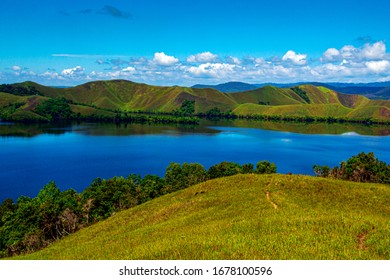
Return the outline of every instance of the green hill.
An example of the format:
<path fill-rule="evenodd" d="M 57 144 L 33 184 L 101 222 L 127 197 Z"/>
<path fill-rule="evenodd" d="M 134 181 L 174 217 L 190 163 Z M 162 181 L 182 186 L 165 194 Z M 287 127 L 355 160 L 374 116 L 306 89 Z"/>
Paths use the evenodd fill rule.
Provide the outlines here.
<path fill-rule="evenodd" d="M 229 94 L 240 104 L 247 103 L 259 104 L 270 105 L 275 106 L 282 105 L 299 104 L 305 102 L 291 90 L 289 89 L 278 88 L 273 86 L 265 86 L 265 87 L 250 91 L 241 92 Z"/>
<path fill-rule="evenodd" d="M 50 98 L 64 98 L 70 102 L 72 112 L 84 116 L 103 116 L 112 119 L 115 115 L 114 111 L 139 111 L 170 112 L 180 108 L 184 100 L 195 101 L 195 113 L 204 113 L 216 107 L 224 113 L 231 110 L 240 115 L 271 115 L 309 117 L 328 117 L 362 119 L 370 119 L 380 121 L 390 121 L 390 101 L 370 100 L 363 96 L 350 94 L 342 94 L 321 86 L 303 85 L 287 88 L 279 88 L 272 86 L 267 86 L 253 90 L 228 94 L 223 93 L 215 89 L 207 88 L 169 87 L 153 86 L 122 80 L 113 80 L 111 81 L 96 81 L 69 88 L 55 88 L 43 86 L 32 82 L 27 82 L 9 85 L 0 85 L 0 118 L 14 120 L 48 120 L 45 116 L 36 110 L 37 106 Z"/>
<path fill-rule="evenodd" d="M 18 259 L 390 259 L 390 212 L 388 204 L 390 197 L 390 185 L 359 183 L 296 175 L 258 175 L 250 174 L 221 178 L 208 181 L 181 191 L 163 196 L 131 209 L 117 213 L 108 219 L 66 237 L 43 250 L 29 255 L 16 257 Z"/>

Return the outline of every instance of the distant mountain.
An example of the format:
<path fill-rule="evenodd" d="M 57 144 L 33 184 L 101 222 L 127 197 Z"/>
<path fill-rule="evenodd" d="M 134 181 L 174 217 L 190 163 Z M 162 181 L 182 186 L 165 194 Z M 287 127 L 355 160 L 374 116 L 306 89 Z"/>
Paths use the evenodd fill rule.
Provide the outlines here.
<path fill-rule="evenodd" d="M 216 85 L 194 85 L 193 88 L 213 88 L 225 93 L 230 93 L 246 91 L 252 90 L 266 86 L 274 86 L 282 88 L 287 88 L 307 84 L 311 84 L 317 86 L 323 86 L 329 88 L 333 90 L 341 93 L 352 94 L 360 94 L 365 96 L 371 99 L 384 100 L 390 100 L 390 82 L 362 83 L 324 83 L 314 82 L 306 83 L 308 82 L 288 83 L 272 83 L 252 84 L 237 82 L 230 82 Z"/>
<path fill-rule="evenodd" d="M 362 119 L 390 120 L 390 101 L 378 100 L 371 100 L 361 95 L 351 94 L 344 94 L 323 85 L 304 85 L 285 87 L 278 87 L 270 85 L 245 91 L 236 92 L 227 94 L 212 88 L 165 87 L 143 84 L 122 80 L 113 80 L 109 81 L 96 81 L 69 88 L 61 88 L 47 87 L 31 82 L 27 82 L 8 85 L 0 85 L 0 118 L 11 120 L 45 120 L 44 116 L 36 109 L 39 104 L 51 98 L 62 97 L 68 100 L 71 111 L 82 116 L 106 116 L 111 118 L 115 117 L 115 111 L 137 111 L 170 112 L 180 107 L 184 100 L 195 101 L 195 111 L 204 113 L 216 107 L 225 112 L 229 110 L 239 115 L 258 115 L 304 117 L 328 117 Z M 238 88 L 242 88 L 247 85 L 240 83 L 232 83 Z"/>
<path fill-rule="evenodd" d="M 347 86 L 341 86 L 327 85 L 327 87 L 339 92 L 349 94 L 360 94 L 365 96 L 368 98 L 373 99 L 390 100 L 390 86 L 381 87 L 371 86 L 370 84 L 365 86 L 361 85 Z"/>
<path fill-rule="evenodd" d="M 213 88 L 222 92 L 226 93 L 239 92 L 253 90 L 259 88 L 257 85 L 247 84 L 249 83 L 235 82 L 227 82 L 229 83 L 225 83 L 213 86 L 211 85 L 206 85 L 198 84 L 191 87 L 194 88 Z"/>

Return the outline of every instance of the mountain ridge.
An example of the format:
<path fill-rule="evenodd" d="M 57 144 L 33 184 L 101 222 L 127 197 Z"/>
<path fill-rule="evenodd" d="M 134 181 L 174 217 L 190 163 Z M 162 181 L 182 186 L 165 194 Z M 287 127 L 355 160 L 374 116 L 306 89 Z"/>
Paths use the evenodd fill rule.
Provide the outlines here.
<path fill-rule="evenodd" d="M 388 82 L 360 83 L 343 83 L 331 82 L 327 83 L 317 82 L 307 82 L 285 83 L 268 83 L 252 84 L 240 82 L 230 82 L 214 85 L 197 84 L 192 86 L 192 88 L 213 88 L 221 91 L 227 93 L 231 93 L 252 90 L 266 86 L 274 86 L 278 87 L 285 88 L 309 84 L 317 86 L 323 86 L 342 93 L 351 94 L 361 94 L 371 99 L 381 99 L 390 100 L 390 81 Z"/>
<path fill-rule="evenodd" d="M 71 111 L 82 116 L 105 115 L 109 117 L 115 117 L 115 112 L 122 111 L 137 111 L 161 113 L 170 113 L 179 108 L 185 100 L 195 101 L 195 114 L 204 113 L 217 107 L 222 113 L 230 111 L 238 115 L 260 115 L 304 117 L 329 117 L 359 119 L 371 119 L 385 121 L 390 120 L 390 101 L 384 100 L 371 100 L 361 95 L 341 93 L 326 87 L 307 84 L 285 88 L 269 85 L 246 91 L 231 93 L 225 93 L 213 88 L 195 88 L 176 86 L 172 87 L 164 86 L 155 86 L 123 80 L 112 80 L 110 81 L 95 81 L 68 88 L 58 88 L 44 86 L 33 82 L 27 82 L 0 86 L 0 115 L 3 119 L 22 120 L 31 118 L 44 121 L 45 117 L 38 112 L 37 107 L 47 100 L 55 98 L 65 98 L 70 103 Z"/>

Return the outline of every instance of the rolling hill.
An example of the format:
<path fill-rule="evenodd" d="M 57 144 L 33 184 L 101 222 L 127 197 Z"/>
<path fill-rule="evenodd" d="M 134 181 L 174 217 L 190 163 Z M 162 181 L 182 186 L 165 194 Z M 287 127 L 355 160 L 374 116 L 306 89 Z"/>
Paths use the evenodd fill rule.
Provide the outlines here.
<path fill-rule="evenodd" d="M 91 82 L 74 87 L 66 88 L 57 88 L 44 86 L 31 82 L 0 86 L 0 116 L 4 119 L 21 121 L 25 120 L 42 121 L 46 118 L 36 110 L 38 105 L 51 98 L 62 97 L 70 102 L 71 111 L 82 116 L 98 115 L 113 118 L 115 115 L 114 111 L 137 111 L 172 112 L 172 110 L 178 109 L 185 100 L 195 101 L 195 113 L 204 113 L 216 107 L 223 112 L 230 110 L 239 115 L 251 115 L 255 114 L 309 117 L 338 117 L 358 119 L 372 119 L 378 121 L 388 121 L 390 117 L 390 101 L 372 100 L 360 95 L 348 94 L 343 94 L 323 86 L 303 85 L 286 88 L 280 88 L 273 86 L 266 86 L 252 90 L 227 94 L 212 88 L 167 87 L 146 85 L 123 80 Z"/>
<path fill-rule="evenodd" d="M 212 88 L 225 93 L 229 93 L 246 91 L 258 89 L 259 87 L 260 86 L 251 84 L 239 82 L 227 82 L 229 83 L 225 83 L 216 85 L 208 85 L 198 84 L 191 87 L 194 88 Z"/>
<path fill-rule="evenodd" d="M 371 99 L 390 100 L 390 82 L 366 83 L 324 83 L 312 82 L 308 83 L 316 86 L 323 86 L 338 92 L 348 94 L 359 94 Z M 213 88 L 225 93 L 230 93 L 253 90 L 267 86 L 273 86 L 283 88 L 288 88 L 301 85 L 308 84 L 303 82 L 282 84 L 283 83 L 274 83 L 252 84 L 237 82 L 229 82 L 221 84 L 213 85 L 208 85 L 198 84 L 191 87 L 196 88 Z"/>
<path fill-rule="evenodd" d="M 390 185 L 359 183 L 297 175 L 263 175 L 247 174 L 211 180 L 177 192 L 160 197 L 131 209 L 116 213 L 108 219 L 70 235 L 36 253 L 16 257 L 15 259 L 142 259 L 280 259 L 284 260 L 303 259 L 347 259 L 351 260 L 364 259 L 390 259 L 390 214 L 388 203 L 390 196 Z"/>

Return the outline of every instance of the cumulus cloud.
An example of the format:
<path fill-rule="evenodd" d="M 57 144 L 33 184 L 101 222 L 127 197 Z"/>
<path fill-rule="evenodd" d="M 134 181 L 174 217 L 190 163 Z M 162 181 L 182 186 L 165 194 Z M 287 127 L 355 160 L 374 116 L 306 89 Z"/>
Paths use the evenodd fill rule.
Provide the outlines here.
<path fill-rule="evenodd" d="M 288 61 L 296 65 L 305 65 L 307 61 L 306 62 L 307 55 L 305 54 L 298 54 L 291 50 L 289 50 L 282 58 L 283 61 Z"/>
<path fill-rule="evenodd" d="M 157 65 L 166 66 L 170 66 L 177 63 L 179 60 L 173 56 L 169 56 L 164 53 L 165 52 L 159 52 L 161 53 L 156 52 L 154 55 L 153 62 L 157 64 Z"/>
<path fill-rule="evenodd" d="M 370 82 L 382 80 L 390 76 L 390 54 L 386 52 L 386 44 L 382 41 L 371 43 L 367 43 L 358 47 L 347 45 L 338 49 L 331 46 L 318 58 L 308 59 L 306 54 L 300 54 L 290 50 L 281 56 L 275 56 L 267 58 L 250 56 L 239 57 L 219 55 L 207 52 L 191 55 L 182 61 L 174 56 L 168 55 L 163 52 L 157 52 L 150 57 L 108 56 L 58 54 L 53 56 L 67 56 L 88 59 L 95 67 L 92 72 L 88 72 L 81 66 L 60 70 L 48 69 L 43 73 L 36 74 L 28 69 L 17 65 L 6 68 L 1 80 L 23 81 L 28 80 L 45 81 L 50 85 L 73 85 L 92 80 L 115 79 L 125 79 L 157 85 L 167 85 L 171 84 L 188 85 L 199 83 L 220 83 L 234 80 L 253 83 L 272 82 L 278 82 L 282 83 L 303 81 L 311 82 L 315 81 L 322 82 L 336 81 L 343 82 Z"/>
<path fill-rule="evenodd" d="M 370 61 L 365 63 L 365 64 L 370 71 L 376 73 L 380 73 L 384 72 L 389 69 L 390 69 L 390 62 L 386 60 L 383 60 L 379 61 Z"/>
<path fill-rule="evenodd" d="M 323 56 L 321 57 L 321 61 L 330 62 L 338 61 L 341 57 L 341 55 L 340 51 L 334 48 L 329 48 L 328 50 L 324 52 Z"/>
<path fill-rule="evenodd" d="M 69 76 L 73 77 L 76 76 L 83 75 L 85 70 L 84 68 L 80 66 L 75 66 L 77 67 L 67 69 L 63 69 L 61 73 L 61 75 L 65 76 Z"/>
<path fill-rule="evenodd" d="M 54 71 L 50 70 L 47 71 L 39 75 L 41 77 L 48 80 L 56 80 L 63 81 L 66 79 L 58 73 Z"/>
<path fill-rule="evenodd" d="M 325 63 L 329 62 L 344 61 L 343 63 L 345 64 L 345 61 L 355 63 L 360 63 L 365 61 L 376 60 L 383 60 L 386 56 L 386 46 L 384 42 L 380 41 L 373 44 L 369 43 L 364 44 L 364 46 L 357 48 L 351 45 L 347 45 L 338 50 L 334 48 L 331 48 L 324 52 L 323 56 L 321 57 L 321 61 Z"/>
<path fill-rule="evenodd" d="M 347 45 L 343 47 L 342 47 L 340 51 L 341 55 L 342 58 L 349 59 L 355 59 L 357 58 L 359 54 L 359 50 L 353 46 L 351 45 Z"/>
<path fill-rule="evenodd" d="M 236 57 L 232 56 L 228 56 L 226 59 L 226 62 L 230 64 L 240 65 L 242 63 L 240 59 Z"/>
<path fill-rule="evenodd" d="M 123 72 L 134 73 L 136 71 L 134 67 L 129 66 L 129 67 L 122 69 Z"/>
<path fill-rule="evenodd" d="M 192 63 L 199 63 L 216 62 L 218 59 L 218 55 L 213 54 L 210 52 L 202 52 L 204 53 L 200 53 L 193 55 L 192 55 L 187 58 L 187 62 Z"/>
<path fill-rule="evenodd" d="M 381 41 L 373 44 L 365 44 L 363 49 L 362 51 L 362 55 L 365 59 L 374 60 L 378 59 L 382 59 L 385 57 L 386 53 L 386 45 L 382 42 Z"/>
<path fill-rule="evenodd" d="M 205 63 L 195 67 L 196 66 L 189 67 L 187 71 L 191 74 L 195 76 L 202 77 L 207 77 L 222 78 L 234 72 L 234 69 L 238 66 L 225 63 Z"/>

